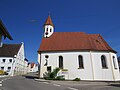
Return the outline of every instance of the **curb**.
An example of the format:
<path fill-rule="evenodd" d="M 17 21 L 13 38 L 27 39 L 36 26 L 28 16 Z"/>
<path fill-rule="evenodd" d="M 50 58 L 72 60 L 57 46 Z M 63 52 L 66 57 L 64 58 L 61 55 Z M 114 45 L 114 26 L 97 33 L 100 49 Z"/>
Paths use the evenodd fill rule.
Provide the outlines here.
<path fill-rule="evenodd" d="M 50 84 L 50 81 L 49 80 L 39 79 L 34 79 L 35 81 L 44 82 L 49 82 Z"/>

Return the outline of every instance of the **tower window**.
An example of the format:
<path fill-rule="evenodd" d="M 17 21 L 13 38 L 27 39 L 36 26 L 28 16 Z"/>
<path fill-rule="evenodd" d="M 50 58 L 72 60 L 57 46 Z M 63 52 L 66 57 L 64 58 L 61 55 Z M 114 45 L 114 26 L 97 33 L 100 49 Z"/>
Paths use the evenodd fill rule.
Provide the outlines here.
<path fill-rule="evenodd" d="M 46 30 L 48 33 L 48 28 Z"/>
<path fill-rule="evenodd" d="M 109 68 L 107 66 L 107 61 L 105 56 L 103 54 L 101 57 L 102 68 L 105 69 Z"/>
<path fill-rule="evenodd" d="M 114 55 L 113 58 L 114 69 L 117 69 L 116 61 Z"/>
<path fill-rule="evenodd" d="M 50 32 L 52 32 L 52 29 L 50 27 Z"/>
<path fill-rule="evenodd" d="M 79 69 L 83 69 L 84 68 L 83 61 L 83 56 L 79 55 L 78 58 Z"/>
<path fill-rule="evenodd" d="M 62 69 L 63 69 L 63 57 L 61 56 L 59 56 L 59 68 Z"/>

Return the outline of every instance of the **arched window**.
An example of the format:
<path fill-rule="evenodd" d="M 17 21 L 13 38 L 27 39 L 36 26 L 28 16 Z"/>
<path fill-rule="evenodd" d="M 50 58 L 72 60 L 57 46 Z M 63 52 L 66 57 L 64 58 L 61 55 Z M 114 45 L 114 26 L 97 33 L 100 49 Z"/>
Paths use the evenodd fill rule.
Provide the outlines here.
<path fill-rule="evenodd" d="M 46 30 L 48 33 L 48 28 Z"/>
<path fill-rule="evenodd" d="M 63 69 L 63 57 L 61 56 L 59 56 L 59 68 Z"/>
<path fill-rule="evenodd" d="M 50 28 L 50 32 L 52 32 L 52 28 Z"/>
<path fill-rule="evenodd" d="M 83 68 L 81 69 L 83 69 L 84 67 L 83 60 L 83 56 L 79 55 L 78 58 L 79 69 Z"/>
<path fill-rule="evenodd" d="M 113 55 L 113 60 L 114 68 L 117 69 L 116 61 L 114 56 Z"/>
<path fill-rule="evenodd" d="M 102 68 L 108 68 L 107 65 L 106 57 L 103 55 L 101 57 Z"/>

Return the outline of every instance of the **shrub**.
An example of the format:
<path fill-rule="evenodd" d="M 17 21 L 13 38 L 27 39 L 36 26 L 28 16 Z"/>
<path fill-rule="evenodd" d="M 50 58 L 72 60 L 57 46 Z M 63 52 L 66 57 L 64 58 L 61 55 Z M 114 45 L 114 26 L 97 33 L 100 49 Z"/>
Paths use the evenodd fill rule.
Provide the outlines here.
<path fill-rule="evenodd" d="M 51 72 L 45 72 L 44 75 L 44 79 L 49 80 L 65 80 L 64 76 L 57 76 L 57 75 L 60 70 L 60 68 L 56 68 Z"/>
<path fill-rule="evenodd" d="M 63 76 L 57 76 L 55 80 L 65 80 L 65 77 Z"/>
<path fill-rule="evenodd" d="M 76 78 L 72 81 L 80 81 L 80 78 Z"/>

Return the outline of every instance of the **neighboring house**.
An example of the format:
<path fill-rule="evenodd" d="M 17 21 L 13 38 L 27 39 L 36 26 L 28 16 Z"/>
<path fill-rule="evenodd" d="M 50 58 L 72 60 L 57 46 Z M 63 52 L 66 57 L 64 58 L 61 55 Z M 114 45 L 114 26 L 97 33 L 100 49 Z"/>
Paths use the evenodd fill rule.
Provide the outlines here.
<path fill-rule="evenodd" d="M 44 36 L 42 39 L 42 41 L 40 47 L 38 51 L 38 55 L 39 71 L 39 77 L 43 78 L 44 73 L 46 72 L 50 72 L 57 67 L 58 67 L 62 70 L 57 74 L 60 75 L 64 75 L 65 77 L 65 79 L 72 79 L 79 78 L 82 80 L 90 80 L 109 81 L 115 81 L 120 80 L 120 76 L 118 64 L 117 59 L 116 51 L 112 49 L 102 37 L 100 34 L 87 34 L 83 32 L 54 32 L 54 26 L 50 17 L 49 15 L 44 25 Z"/>
<path fill-rule="evenodd" d="M 7 36 L 8 39 L 13 40 L 11 36 L 5 27 L 1 20 L 0 21 L 0 46 L 1 48 L 3 43 L 2 42 L 2 38 L 4 35 L 4 40 Z"/>
<path fill-rule="evenodd" d="M 37 72 L 38 70 L 38 65 L 33 62 L 31 63 L 29 63 L 28 66 L 28 72 Z"/>
<path fill-rule="evenodd" d="M 24 74 L 27 74 L 28 72 L 28 59 L 25 58 L 24 61 L 24 66 L 25 66 L 24 70 Z"/>
<path fill-rule="evenodd" d="M 23 59 L 25 59 L 24 50 L 24 43 L 20 43 L 22 44 L 3 44 L 1 48 L 0 46 L 0 69 L 6 71 L 8 74 L 9 75 L 11 76 L 24 74 L 28 73 L 25 71 L 27 67 L 26 64 L 27 62 Z"/>

